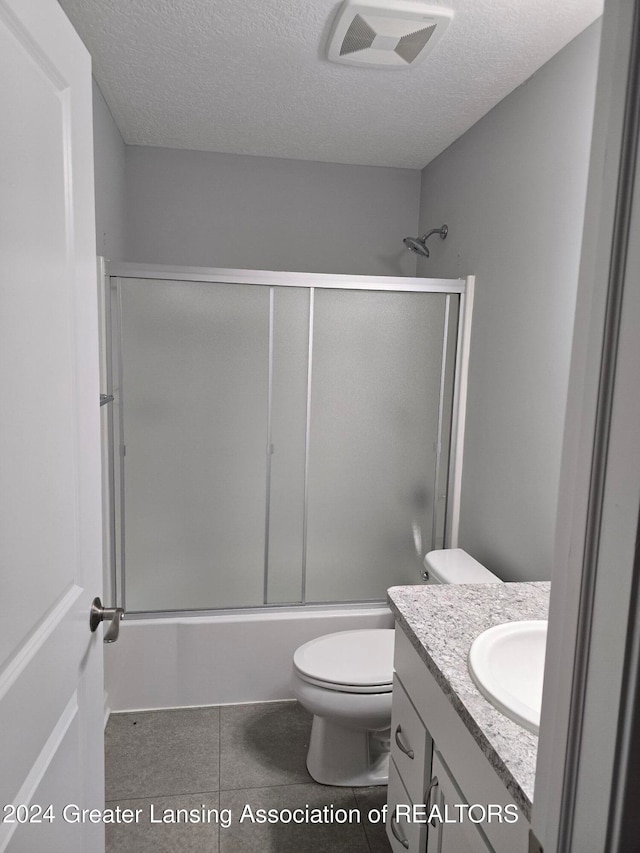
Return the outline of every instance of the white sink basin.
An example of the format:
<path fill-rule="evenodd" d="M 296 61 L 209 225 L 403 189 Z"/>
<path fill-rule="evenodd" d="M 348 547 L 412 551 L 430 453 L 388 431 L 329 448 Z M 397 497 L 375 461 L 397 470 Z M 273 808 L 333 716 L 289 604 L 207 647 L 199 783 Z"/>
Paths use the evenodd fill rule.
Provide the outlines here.
<path fill-rule="evenodd" d="M 507 623 L 490 628 L 478 636 L 471 646 L 468 660 L 471 677 L 481 693 L 501 712 L 533 733 L 538 734 L 539 730 L 547 630 L 547 621 L 521 621 Z"/>

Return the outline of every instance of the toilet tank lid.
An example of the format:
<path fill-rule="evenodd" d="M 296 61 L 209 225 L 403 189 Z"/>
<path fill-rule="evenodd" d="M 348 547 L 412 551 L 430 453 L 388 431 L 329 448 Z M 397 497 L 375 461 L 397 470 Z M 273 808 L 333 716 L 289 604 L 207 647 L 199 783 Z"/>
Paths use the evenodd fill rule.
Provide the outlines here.
<path fill-rule="evenodd" d="M 294 667 L 301 674 L 323 682 L 355 686 L 379 686 L 391 684 L 393 677 L 394 629 L 362 629 L 329 634 L 311 640 L 298 648 L 294 655 Z"/>
<path fill-rule="evenodd" d="M 424 559 L 424 565 L 436 581 L 445 584 L 499 583 L 500 579 L 460 547 L 452 549 L 442 549 L 429 552 Z"/>

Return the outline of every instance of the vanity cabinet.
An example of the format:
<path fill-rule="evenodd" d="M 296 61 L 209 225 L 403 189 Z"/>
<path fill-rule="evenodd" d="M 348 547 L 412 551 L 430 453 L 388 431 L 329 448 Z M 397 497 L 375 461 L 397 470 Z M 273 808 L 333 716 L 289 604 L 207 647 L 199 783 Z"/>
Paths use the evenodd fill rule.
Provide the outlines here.
<path fill-rule="evenodd" d="M 519 811 L 504 785 L 443 691 L 400 627 L 396 627 L 387 828 L 387 834 L 394 853 L 527 853 L 529 822 Z M 434 805 L 439 808 L 430 826 L 427 819 Z M 488 815 L 491 804 L 491 818 L 475 823 L 480 817 Z M 468 819 L 471 805 L 473 820 Z"/>

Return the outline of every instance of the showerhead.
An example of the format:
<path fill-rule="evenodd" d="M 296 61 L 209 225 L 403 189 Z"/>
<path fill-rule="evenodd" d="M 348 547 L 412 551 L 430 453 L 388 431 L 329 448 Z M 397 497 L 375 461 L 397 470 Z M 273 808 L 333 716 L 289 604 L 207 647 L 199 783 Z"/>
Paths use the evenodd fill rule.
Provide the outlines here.
<path fill-rule="evenodd" d="M 415 253 L 425 257 L 429 257 L 429 250 L 421 238 L 405 237 L 403 240 L 404 245 Z"/>
<path fill-rule="evenodd" d="M 407 237 L 402 240 L 405 246 L 418 255 L 428 258 L 430 254 L 426 244 L 427 239 L 434 234 L 439 234 L 441 239 L 445 239 L 448 233 L 448 228 L 446 224 L 440 228 L 434 229 L 419 238 Z"/>

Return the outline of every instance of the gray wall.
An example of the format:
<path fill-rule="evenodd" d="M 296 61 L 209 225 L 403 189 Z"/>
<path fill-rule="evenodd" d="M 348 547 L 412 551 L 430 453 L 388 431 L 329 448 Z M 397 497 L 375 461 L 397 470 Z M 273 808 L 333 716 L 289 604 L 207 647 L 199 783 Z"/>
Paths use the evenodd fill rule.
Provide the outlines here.
<path fill-rule="evenodd" d="M 113 260 L 126 260 L 125 255 L 125 145 L 102 94 L 94 79 L 93 84 L 93 115 L 97 249 L 98 254 Z"/>
<path fill-rule="evenodd" d="M 418 263 L 419 275 L 476 275 L 476 298 L 473 324 L 459 544 L 507 580 L 550 578 L 562 439 L 586 189 L 600 29 L 598 24 L 590 27 L 423 170 L 420 220 L 422 232 L 447 222 L 450 234 L 444 243 L 432 237 L 432 258 Z"/>
<path fill-rule="evenodd" d="M 416 170 L 343 165 L 171 149 L 135 146 L 127 147 L 127 260 L 148 263 L 358 274 L 415 275 L 415 257 L 402 246 L 402 237 L 415 232 L 419 210 L 420 173 Z"/>
<path fill-rule="evenodd" d="M 445 243 L 432 237 L 432 258 L 417 263 L 418 275 L 454 277 L 471 273 L 477 276 L 459 543 L 506 579 L 533 579 L 550 577 L 564 414 L 588 164 L 600 27 L 594 24 L 441 155 L 420 173 L 414 170 L 341 165 L 125 145 L 96 86 L 95 126 L 98 250 L 109 258 L 150 263 L 386 275 L 415 275 L 416 258 L 401 246 L 403 236 L 426 230 L 446 222 L 451 230 Z"/>

